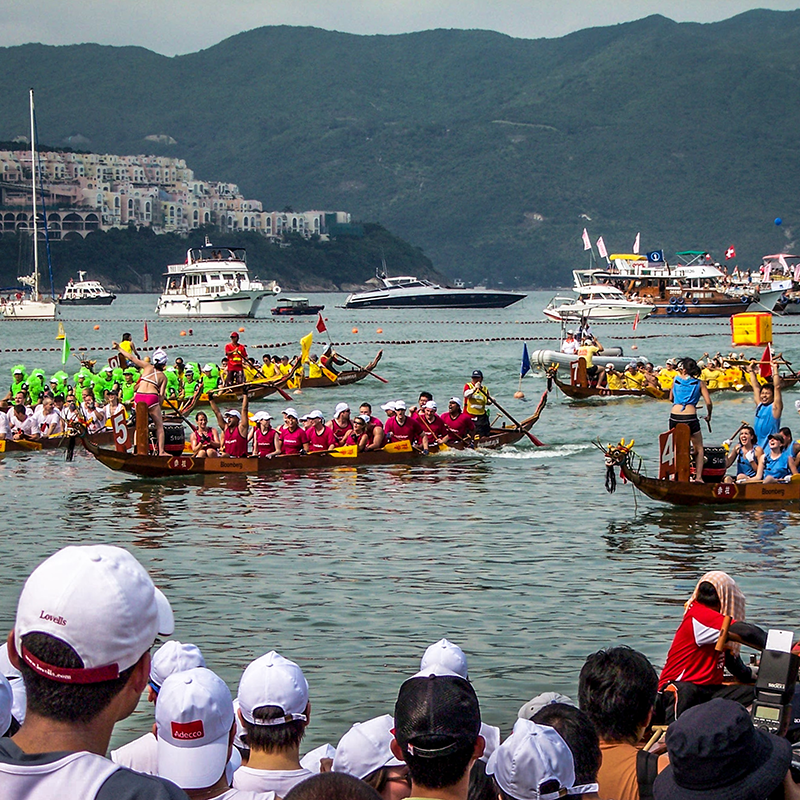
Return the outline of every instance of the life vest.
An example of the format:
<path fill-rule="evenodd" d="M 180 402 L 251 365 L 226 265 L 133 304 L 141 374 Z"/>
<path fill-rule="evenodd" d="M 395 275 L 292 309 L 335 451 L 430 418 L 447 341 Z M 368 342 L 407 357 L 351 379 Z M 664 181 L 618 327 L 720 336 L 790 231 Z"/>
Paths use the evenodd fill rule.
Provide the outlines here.
<path fill-rule="evenodd" d="M 465 409 L 471 416 L 483 416 L 486 412 L 486 402 L 485 387 L 481 386 L 480 390 L 474 393 L 469 397 L 465 398 Z M 476 385 L 469 381 L 465 388 L 465 392 L 476 389 Z"/>

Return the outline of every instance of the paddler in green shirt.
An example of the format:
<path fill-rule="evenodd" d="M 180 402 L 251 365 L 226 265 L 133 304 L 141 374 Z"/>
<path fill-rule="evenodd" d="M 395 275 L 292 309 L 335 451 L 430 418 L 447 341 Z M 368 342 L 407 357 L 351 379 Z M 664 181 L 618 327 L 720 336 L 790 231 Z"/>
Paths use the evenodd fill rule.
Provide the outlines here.
<path fill-rule="evenodd" d="M 183 380 L 183 398 L 189 398 L 193 396 L 199 382 L 199 376 L 194 364 L 190 363 L 185 366 Z"/>
<path fill-rule="evenodd" d="M 169 366 L 164 371 L 167 382 L 166 397 L 173 399 L 178 399 L 180 392 L 180 385 L 179 376 L 174 366 Z"/>
<path fill-rule="evenodd" d="M 97 403 L 105 404 L 105 392 L 110 391 L 113 387 L 112 367 L 108 365 L 102 368 L 98 375 L 93 376 L 92 385 L 94 396 Z"/>
<path fill-rule="evenodd" d="M 203 381 L 203 392 L 206 393 L 213 391 L 218 387 L 219 379 L 219 370 L 214 365 L 207 363 L 203 368 L 203 373 L 202 377 Z"/>
<path fill-rule="evenodd" d="M 120 395 L 122 403 L 126 405 L 132 404 L 136 390 L 139 374 L 135 367 L 128 367 L 123 372 L 124 377 L 120 389 Z"/>
<path fill-rule="evenodd" d="M 45 375 L 42 369 L 33 369 L 28 378 L 28 390 L 32 406 L 38 405 L 40 398 L 44 391 L 44 379 Z"/>
<path fill-rule="evenodd" d="M 24 366 L 20 364 L 15 366 L 12 370 L 12 381 L 10 391 L 8 397 L 14 397 L 21 391 L 27 392 L 27 377 Z"/>

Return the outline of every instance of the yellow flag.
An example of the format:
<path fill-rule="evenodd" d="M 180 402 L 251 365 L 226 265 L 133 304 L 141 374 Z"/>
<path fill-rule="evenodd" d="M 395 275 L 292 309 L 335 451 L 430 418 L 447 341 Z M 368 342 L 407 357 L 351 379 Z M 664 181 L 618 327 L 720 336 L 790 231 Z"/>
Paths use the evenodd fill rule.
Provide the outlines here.
<path fill-rule="evenodd" d="M 301 349 L 301 364 L 306 364 L 309 360 L 309 355 L 313 340 L 313 331 L 300 339 Z"/>

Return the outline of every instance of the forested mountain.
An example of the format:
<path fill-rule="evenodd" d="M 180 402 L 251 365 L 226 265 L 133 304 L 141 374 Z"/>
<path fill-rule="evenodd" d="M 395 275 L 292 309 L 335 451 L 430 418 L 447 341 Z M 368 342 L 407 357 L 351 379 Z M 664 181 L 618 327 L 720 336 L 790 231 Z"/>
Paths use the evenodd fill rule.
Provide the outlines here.
<path fill-rule="evenodd" d="M 247 197 L 259 198 L 269 207 L 349 209 L 355 219 L 377 221 L 425 251 L 437 269 L 451 277 L 530 286 L 568 282 L 570 268 L 585 263 L 579 236 L 586 225 L 594 238 L 602 234 L 610 249 L 627 251 L 641 229 L 643 249 L 711 249 L 717 255 L 734 243 L 741 266 L 757 266 L 760 255 L 788 247 L 798 215 L 800 103 L 800 12 L 753 11 L 716 24 L 678 24 L 658 15 L 611 27 L 584 30 L 558 39 L 525 40 L 483 31 L 438 30 L 394 36 L 357 36 L 310 28 L 266 27 L 243 33 L 197 53 L 169 58 L 138 48 L 29 45 L 0 49 L 0 140 L 26 133 L 28 85 L 35 86 L 41 142 L 121 154 L 151 152 L 184 157 L 200 179 L 236 181 Z M 163 147 L 144 140 L 149 134 L 169 134 L 178 144 Z"/>

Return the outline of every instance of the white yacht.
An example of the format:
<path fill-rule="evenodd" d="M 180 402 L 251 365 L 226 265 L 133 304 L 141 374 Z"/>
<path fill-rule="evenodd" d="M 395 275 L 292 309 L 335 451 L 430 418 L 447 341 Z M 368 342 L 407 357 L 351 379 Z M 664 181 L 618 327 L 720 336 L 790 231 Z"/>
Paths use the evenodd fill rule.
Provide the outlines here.
<path fill-rule="evenodd" d="M 525 298 L 526 294 L 504 291 L 489 290 L 485 288 L 443 287 L 427 280 L 409 276 L 388 277 L 384 274 L 379 274 L 376 279 L 379 285 L 376 289 L 352 294 L 347 297 L 343 308 L 504 308 Z"/>
<path fill-rule="evenodd" d="M 63 294 L 58 301 L 60 305 L 109 305 L 116 299 L 116 295 L 109 292 L 103 287 L 99 281 L 85 279 L 86 271 L 78 271 L 78 281 L 76 282 L 71 279 L 66 286 Z"/>
<path fill-rule="evenodd" d="M 639 300 L 628 300 L 621 290 L 608 284 L 592 284 L 574 287 L 575 295 L 570 297 L 562 296 L 555 296 L 543 310 L 544 315 L 550 319 L 558 321 L 571 320 L 583 320 L 600 321 L 623 320 L 644 319 L 653 312 L 654 306 Z"/>
<path fill-rule="evenodd" d="M 31 134 L 32 196 L 33 224 L 32 228 L 33 272 L 30 276 L 24 276 L 19 279 L 22 284 L 29 287 L 29 291 L 19 291 L 9 298 L 0 299 L 0 311 L 6 319 L 56 319 L 58 308 L 53 299 L 41 296 L 39 290 L 38 227 L 36 166 L 34 99 L 33 88 L 29 93 Z"/>
<path fill-rule="evenodd" d="M 265 283 L 249 277 L 245 249 L 213 246 L 208 239 L 202 247 L 188 249 L 185 263 L 168 265 L 165 289 L 159 299 L 156 310 L 160 316 L 173 317 L 254 317 L 263 298 L 268 295 L 280 293 L 281 289 L 274 281 Z"/>

